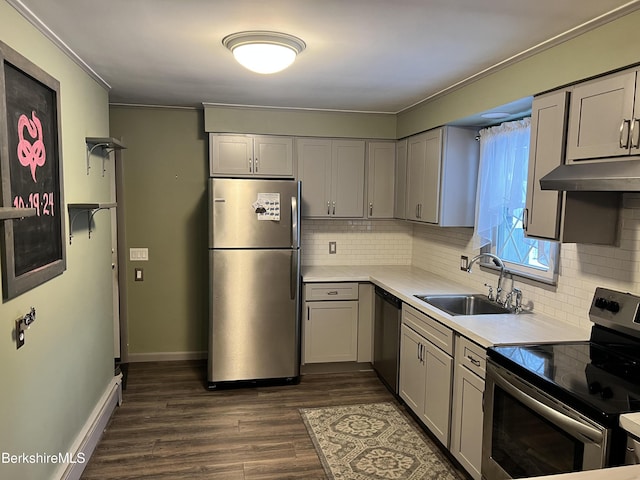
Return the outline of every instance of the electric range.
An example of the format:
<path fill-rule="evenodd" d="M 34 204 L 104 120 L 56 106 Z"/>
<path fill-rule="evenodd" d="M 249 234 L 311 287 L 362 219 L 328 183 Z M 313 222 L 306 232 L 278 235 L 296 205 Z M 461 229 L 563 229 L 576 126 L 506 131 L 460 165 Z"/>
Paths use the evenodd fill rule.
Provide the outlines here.
<path fill-rule="evenodd" d="M 483 477 L 489 479 L 541 475 L 600 468 L 623 463 L 625 435 L 619 425 L 619 415 L 640 410 L 640 296 L 597 287 L 588 313 L 593 324 L 589 341 L 525 345 L 506 345 L 493 347 L 487 350 L 488 366 L 483 451 Z M 513 422 L 519 422 L 528 430 L 526 438 L 514 429 Z"/>

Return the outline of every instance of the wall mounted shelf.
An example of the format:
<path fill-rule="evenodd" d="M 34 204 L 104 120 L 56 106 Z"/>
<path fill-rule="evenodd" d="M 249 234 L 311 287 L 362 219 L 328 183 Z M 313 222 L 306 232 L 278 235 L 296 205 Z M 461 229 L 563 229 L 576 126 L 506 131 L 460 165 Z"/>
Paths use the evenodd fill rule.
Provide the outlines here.
<path fill-rule="evenodd" d="M 75 219 L 85 211 L 87 215 L 88 237 L 91 238 L 91 222 L 95 214 L 99 211 L 117 207 L 117 203 L 113 202 L 114 203 L 71 203 L 67 205 L 70 219 L 69 236 L 69 244 L 72 244 L 73 232 L 73 226 Z M 72 216 L 72 211 L 76 212 Z"/>
<path fill-rule="evenodd" d="M 104 177 L 105 169 L 105 160 L 109 153 L 127 148 L 120 140 L 112 137 L 86 137 L 85 139 L 87 146 L 87 175 L 89 175 L 90 167 L 90 158 L 95 149 L 101 148 L 103 152 L 102 168 L 103 170 L 102 174 Z"/>
<path fill-rule="evenodd" d="M 36 215 L 36 208 L 24 208 L 4 207 L 0 207 L 0 220 L 6 220 L 17 219 L 34 216 Z"/>

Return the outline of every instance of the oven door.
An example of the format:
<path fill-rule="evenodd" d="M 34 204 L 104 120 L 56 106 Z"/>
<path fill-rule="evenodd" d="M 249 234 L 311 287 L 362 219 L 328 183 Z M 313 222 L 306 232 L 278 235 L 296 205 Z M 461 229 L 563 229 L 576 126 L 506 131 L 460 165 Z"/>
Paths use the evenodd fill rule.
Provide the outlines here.
<path fill-rule="evenodd" d="M 528 477 L 604 468 L 606 461 L 610 431 L 556 400 L 490 360 L 487 365 L 481 472 L 483 479 L 490 480 Z"/>

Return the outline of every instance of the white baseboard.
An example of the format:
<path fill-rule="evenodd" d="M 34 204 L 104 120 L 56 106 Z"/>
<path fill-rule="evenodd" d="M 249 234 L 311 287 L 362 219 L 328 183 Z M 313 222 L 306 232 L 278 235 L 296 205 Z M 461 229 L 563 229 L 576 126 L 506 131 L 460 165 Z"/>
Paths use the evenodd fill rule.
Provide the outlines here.
<path fill-rule="evenodd" d="M 129 353 L 128 360 L 131 363 L 143 362 L 162 361 L 192 360 L 199 360 L 206 359 L 208 355 L 206 351 L 198 351 L 196 352 L 164 352 L 142 353 Z"/>
<path fill-rule="evenodd" d="M 101 398 L 96 405 L 84 426 L 69 450 L 71 459 L 78 459 L 77 463 L 61 463 L 53 478 L 64 480 L 79 480 L 104 431 L 104 430 L 116 407 L 122 403 L 122 373 L 112 379 Z"/>

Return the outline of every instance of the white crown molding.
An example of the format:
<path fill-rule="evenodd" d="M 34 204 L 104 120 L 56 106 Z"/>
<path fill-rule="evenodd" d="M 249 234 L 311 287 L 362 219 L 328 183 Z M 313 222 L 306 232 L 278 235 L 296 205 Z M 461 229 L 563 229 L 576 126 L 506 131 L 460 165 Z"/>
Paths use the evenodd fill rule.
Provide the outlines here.
<path fill-rule="evenodd" d="M 111 86 L 96 72 L 43 22 L 27 7 L 23 4 L 21 0 L 5 0 L 14 8 L 28 21 L 56 46 L 79 66 L 84 71 L 92 78 L 107 90 L 111 90 Z"/>

